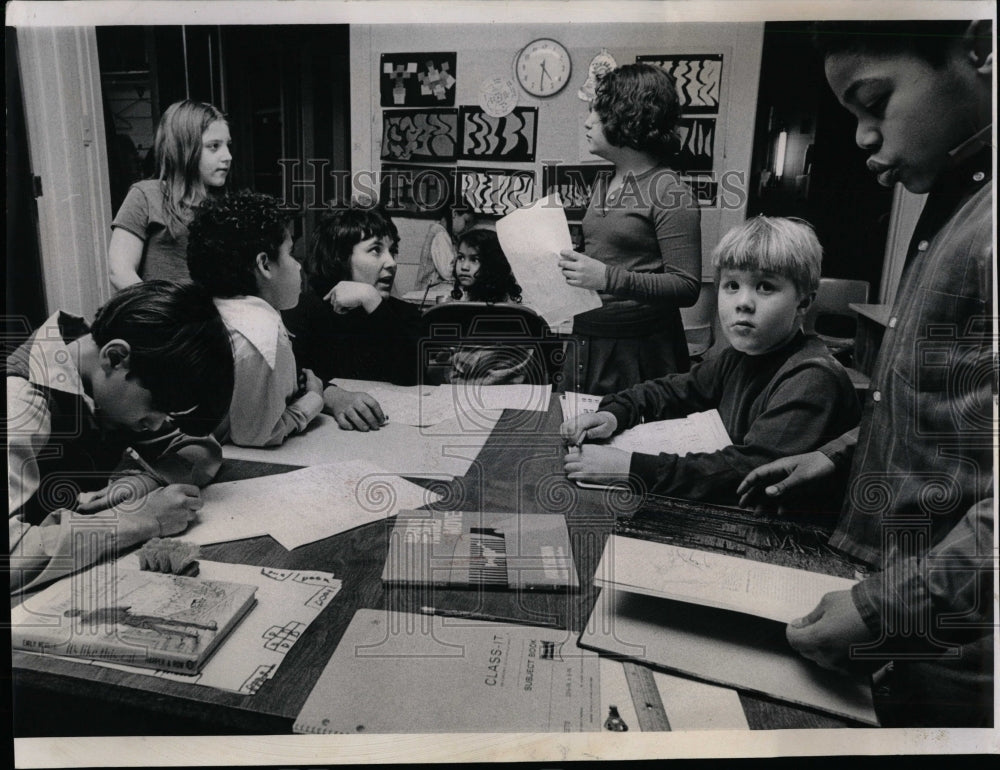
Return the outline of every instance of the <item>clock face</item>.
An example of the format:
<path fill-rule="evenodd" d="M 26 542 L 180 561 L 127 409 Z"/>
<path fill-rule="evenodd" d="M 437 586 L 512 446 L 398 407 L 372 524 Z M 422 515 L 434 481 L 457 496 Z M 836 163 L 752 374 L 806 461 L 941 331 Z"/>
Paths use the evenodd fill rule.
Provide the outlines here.
<path fill-rule="evenodd" d="M 556 41 L 543 38 L 529 43 L 518 55 L 515 61 L 515 72 L 522 89 L 535 96 L 551 96 L 562 90 L 568 82 L 571 74 L 571 61 L 567 49 Z"/>

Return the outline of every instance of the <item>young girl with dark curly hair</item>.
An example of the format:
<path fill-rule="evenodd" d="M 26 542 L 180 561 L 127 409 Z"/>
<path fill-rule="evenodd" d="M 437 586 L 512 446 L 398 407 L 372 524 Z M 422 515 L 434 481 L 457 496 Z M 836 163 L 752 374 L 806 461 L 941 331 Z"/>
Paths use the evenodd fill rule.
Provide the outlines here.
<path fill-rule="evenodd" d="M 521 302 L 521 288 L 517 283 L 508 261 L 501 248 L 497 234 L 489 230 L 471 230 L 460 238 L 453 270 L 454 286 L 451 293 L 452 299 L 488 302 Z"/>
<path fill-rule="evenodd" d="M 679 308 L 694 305 L 699 295 L 701 267 L 700 213 L 694 196 L 668 163 L 676 145 L 674 133 L 680 110 L 675 83 L 665 70 L 648 64 L 629 64 L 612 71 L 599 81 L 585 128 L 591 153 L 614 163 L 613 173 L 597 179 L 582 225 L 586 254 L 573 250 L 562 251 L 559 265 L 569 285 L 599 291 L 603 306 L 576 316 L 563 374 L 563 389 L 603 395 L 624 389 L 645 380 L 688 370 L 688 354 Z"/>
<path fill-rule="evenodd" d="M 459 238 L 457 254 L 453 269 L 454 285 L 451 295 L 453 299 L 493 305 L 497 303 L 521 303 L 521 289 L 501 248 L 497 234 L 490 230 L 470 230 Z M 482 384 L 521 384 L 529 381 L 533 351 L 530 347 L 506 344 L 465 343 L 449 351 L 446 359 L 449 370 L 445 379 L 450 383 L 471 382 Z"/>
<path fill-rule="evenodd" d="M 138 182 L 131 187 L 112 224 L 113 231 L 109 248 L 109 272 L 112 286 L 117 290 L 146 279 L 186 280 L 189 276 L 186 258 L 189 224 L 197 206 L 214 192 L 222 189 L 227 180 L 232 159 L 230 131 L 224 114 L 210 104 L 185 100 L 169 105 L 158 124 L 154 144 L 158 178 Z"/>

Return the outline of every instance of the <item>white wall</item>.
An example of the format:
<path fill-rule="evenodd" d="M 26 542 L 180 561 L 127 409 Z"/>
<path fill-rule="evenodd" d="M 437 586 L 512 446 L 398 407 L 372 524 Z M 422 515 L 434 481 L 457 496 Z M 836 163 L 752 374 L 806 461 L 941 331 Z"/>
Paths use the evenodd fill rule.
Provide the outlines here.
<path fill-rule="evenodd" d="M 457 82 L 456 105 L 477 105 L 480 82 L 498 76 L 513 76 L 513 58 L 522 47 L 537 37 L 552 37 L 564 44 L 571 53 L 573 72 L 569 85 L 553 98 L 539 99 L 519 91 L 519 105 L 539 107 L 536 163 L 502 165 L 535 169 L 536 190 L 540 192 L 542 161 L 574 164 L 598 159 L 581 156 L 579 137 L 587 107 L 577 96 L 577 90 L 585 80 L 590 59 L 605 47 L 620 64 L 631 63 L 638 54 L 724 53 L 723 86 L 715 150 L 717 171 L 733 170 L 749 176 L 763 36 L 763 23 L 582 24 L 478 25 L 351 25 L 351 160 L 354 173 L 380 169 L 381 121 L 378 72 L 379 54 L 426 51 L 454 51 L 457 55 Z M 707 209 L 703 212 L 703 273 L 710 279 L 709 254 L 723 232 L 745 219 L 746 195 L 729 210 Z M 415 274 L 415 262 L 427 224 L 425 220 L 397 219 L 401 234 L 401 267 L 398 275 L 399 291 L 407 290 Z M 462 161 L 461 165 L 498 165 Z"/>

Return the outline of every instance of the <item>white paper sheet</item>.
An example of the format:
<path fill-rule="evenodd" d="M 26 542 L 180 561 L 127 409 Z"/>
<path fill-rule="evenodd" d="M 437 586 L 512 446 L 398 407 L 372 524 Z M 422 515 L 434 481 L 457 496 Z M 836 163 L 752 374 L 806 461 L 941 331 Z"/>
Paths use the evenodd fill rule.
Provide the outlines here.
<path fill-rule="evenodd" d="M 464 416 L 477 415 L 481 413 L 507 409 L 542 412 L 547 411 L 551 396 L 551 385 L 516 384 L 512 385 L 485 385 L 474 383 L 464 383 L 439 387 L 439 397 L 449 404 L 455 417 L 460 419 Z"/>
<path fill-rule="evenodd" d="M 665 673 L 651 671 L 671 730 L 750 729 L 736 690 Z M 622 662 L 606 657 L 600 657 L 600 684 L 601 716 L 605 730 L 611 731 L 608 721 L 612 714 L 612 706 L 630 733 L 640 730 L 634 697 L 630 690 Z"/>
<path fill-rule="evenodd" d="M 609 586 L 626 591 L 745 613 L 785 623 L 808 614 L 825 594 L 832 591 L 849 590 L 855 581 L 849 579 L 662 543 L 612 535 L 608 541 L 594 577 L 594 585 Z"/>
<path fill-rule="evenodd" d="M 377 401 L 388 421 L 417 427 L 434 425 L 454 416 L 454 408 L 437 386 L 415 386 L 405 389 L 380 386 L 364 390 Z"/>
<path fill-rule="evenodd" d="M 635 426 L 614 437 L 608 442 L 609 446 L 632 452 L 641 452 L 649 454 L 668 453 L 683 455 L 694 452 L 713 452 L 729 446 L 731 442 L 718 411 L 713 409 L 703 412 L 693 413 L 681 418 L 649 422 Z"/>
<path fill-rule="evenodd" d="M 596 412 L 601 401 L 602 397 L 583 393 L 569 391 L 560 395 L 560 405 L 564 421 L 583 414 Z"/>
<path fill-rule="evenodd" d="M 501 246 L 521 287 L 524 304 L 537 312 L 554 328 L 576 315 L 602 306 L 597 292 L 568 285 L 558 265 L 559 252 L 573 247 L 564 210 L 557 195 L 552 194 L 515 211 L 499 220 L 496 229 Z"/>
<path fill-rule="evenodd" d="M 441 499 L 439 495 L 394 475 L 368 461 L 352 460 L 336 463 L 317 465 L 287 473 L 210 485 L 203 492 L 205 504 L 197 520 L 181 535 L 181 539 L 201 544 L 221 542 L 268 534 L 289 550 L 370 522 L 395 515 L 399 510 L 416 508 Z"/>
<path fill-rule="evenodd" d="M 652 672 L 672 731 L 693 730 L 750 729 L 737 690 L 660 672 Z"/>
<path fill-rule="evenodd" d="M 462 424 L 454 417 L 432 426 L 419 428 L 392 421 L 378 430 L 365 433 L 342 430 L 331 416 L 321 414 L 305 433 L 289 438 L 281 447 L 263 448 L 240 447 L 230 444 L 223 445 L 224 458 L 306 466 L 362 459 L 379 465 L 389 472 L 405 476 L 449 479 L 466 474 L 502 413 L 496 411 L 478 416 L 475 424 L 466 419 Z"/>
<path fill-rule="evenodd" d="M 199 578 L 257 585 L 257 603 L 213 654 L 199 673 L 193 676 L 91 660 L 94 665 L 246 694 L 255 694 L 261 685 L 274 676 L 285 656 L 319 613 L 339 593 L 342 583 L 330 573 L 314 571 L 291 571 L 201 560 Z M 135 554 L 130 554 L 119 561 L 123 568 L 138 569 L 138 559 Z"/>

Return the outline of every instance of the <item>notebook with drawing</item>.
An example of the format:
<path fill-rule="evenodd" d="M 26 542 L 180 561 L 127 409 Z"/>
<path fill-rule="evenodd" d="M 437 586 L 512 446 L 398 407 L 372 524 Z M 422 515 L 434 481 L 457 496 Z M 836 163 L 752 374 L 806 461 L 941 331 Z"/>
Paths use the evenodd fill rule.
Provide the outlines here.
<path fill-rule="evenodd" d="M 192 674 L 200 670 L 210 655 L 255 604 L 256 586 L 138 570 L 96 567 L 83 575 L 72 575 L 57 582 L 11 610 L 13 648 L 32 652 L 83 658 Z"/>
<path fill-rule="evenodd" d="M 423 585 L 507 589 L 557 589 L 579 586 L 565 518 L 555 514 L 527 514 L 461 511 L 400 511 L 390 535 L 389 550 L 382 578 L 387 585 Z"/>

